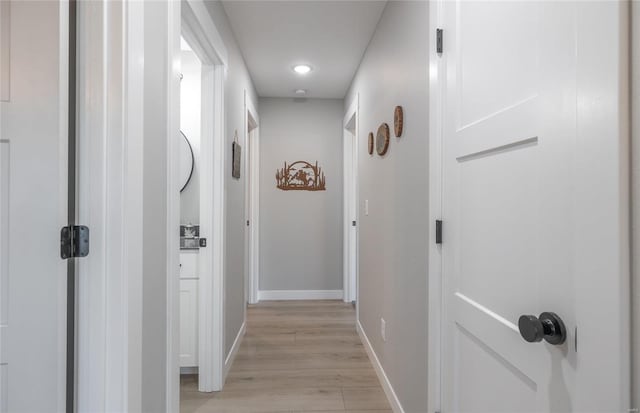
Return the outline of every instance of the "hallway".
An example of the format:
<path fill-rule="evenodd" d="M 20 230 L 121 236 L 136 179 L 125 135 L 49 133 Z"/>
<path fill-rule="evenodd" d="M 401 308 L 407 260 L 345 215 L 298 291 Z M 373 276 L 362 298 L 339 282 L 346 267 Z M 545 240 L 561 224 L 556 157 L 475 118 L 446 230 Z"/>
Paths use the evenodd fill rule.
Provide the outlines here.
<path fill-rule="evenodd" d="M 0 0 L 0 413 L 601 413 L 640 412 L 640 0 L 454 0 Z"/>
<path fill-rule="evenodd" d="M 196 376 L 183 376 L 181 386 L 181 413 L 296 412 L 300 411 L 361 412 L 391 412 L 390 407 L 361 342 L 355 330 L 355 308 L 340 301 L 270 301 L 249 307 L 247 315 L 247 331 L 222 393 L 198 393 Z"/>

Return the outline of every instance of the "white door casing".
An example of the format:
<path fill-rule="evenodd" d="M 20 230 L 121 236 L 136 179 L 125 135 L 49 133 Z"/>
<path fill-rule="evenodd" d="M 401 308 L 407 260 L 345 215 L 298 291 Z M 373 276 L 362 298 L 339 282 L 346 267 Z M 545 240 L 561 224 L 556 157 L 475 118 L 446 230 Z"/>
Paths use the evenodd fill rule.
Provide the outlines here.
<path fill-rule="evenodd" d="M 626 56 L 627 51 L 626 4 L 614 2 L 441 2 L 444 51 L 437 65 L 444 85 L 442 126 L 443 164 L 443 375 L 442 412 L 626 411 L 629 401 L 628 292 L 628 167 L 625 155 L 628 143 Z M 518 318 L 526 313 L 537 316 L 544 311 L 556 312 L 564 321 L 568 334 L 564 345 L 525 342 L 518 330 Z"/>
<path fill-rule="evenodd" d="M 9 330 L 8 317 L 9 283 L 9 251 L 8 247 L 9 237 L 9 162 L 10 164 L 9 144 L 9 140 L 3 140 L 0 131 L 0 302 L 0 343 L 4 343 Z M 9 360 L 4 344 L 0 350 L 0 412 L 4 413 L 8 412 L 8 374 Z"/>
<path fill-rule="evenodd" d="M 68 7 L 63 2 L 1 2 L 0 7 L 0 42 L 2 46 L 0 66 L 0 218 L 0 412 L 63 411 L 65 407 L 66 299 L 67 264 L 60 256 L 60 229 L 67 224 L 67 170 Z"/>
<path fill-rule="evenodd" d="M 78 2 L 77 69 L 77 155 L 78 181 L 77 185 L 78 223 L 89 226 L 91 237 L 90 255 L 77 260 L 78 276 L 77 303 L 77 411 L 139 411 L 142 407 L 142 353 L 143 251 L 144 141 L 143 114 L 145 106 L 144 90 L 144 35 L 145 5 L 141 2 Z"/>

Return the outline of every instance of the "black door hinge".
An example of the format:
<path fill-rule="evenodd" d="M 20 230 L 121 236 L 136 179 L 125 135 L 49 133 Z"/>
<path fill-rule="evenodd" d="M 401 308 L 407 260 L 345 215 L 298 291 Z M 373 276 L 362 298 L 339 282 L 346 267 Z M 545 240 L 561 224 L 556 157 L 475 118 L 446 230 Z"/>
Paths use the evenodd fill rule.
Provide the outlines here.
<path fill-rule="evenodd" d="M 88 227 L 84 226 L 68 226 L 61 229 L 60 245 L 61 257 L 63 259 L 67 259 L 88 256 L 90 245 L 90 232 Z"/>
<path fill-rule="evenodd" d="M 352 226 L 355 227 L 356 227 L 356 223 L 357 224 L 355 220 L 352 221 Z"/>
<path fill-rule="evenodd" d="M 436 244 L 442 244 L 442 221 L 440 220 L 436 220 Z"/>
<path fill-rule="evenodd" d="M 436 28 L 436 44 L 437 54 L 442 54 L 443 52 L 443 29 L 438 28 L 437 30 Z"/>
<path fill-rule="evenodd" d="M 246 226 L 250 226 L 250 220 L 246 220 Z"/>

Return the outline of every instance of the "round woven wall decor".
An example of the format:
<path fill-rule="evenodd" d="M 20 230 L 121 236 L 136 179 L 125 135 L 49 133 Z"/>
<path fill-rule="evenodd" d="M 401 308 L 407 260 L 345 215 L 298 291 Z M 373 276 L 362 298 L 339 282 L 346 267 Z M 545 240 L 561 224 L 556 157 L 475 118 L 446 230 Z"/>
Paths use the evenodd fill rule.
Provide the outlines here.
<path fill-rule="evenodd" d="M 376 147 L 377 153 L 381 156 L 385 155 L 387 151 L 389 146 L 390 134 L 388 123 L 384 123 L 380 125 L 377 131 L 376 140 Z"/>

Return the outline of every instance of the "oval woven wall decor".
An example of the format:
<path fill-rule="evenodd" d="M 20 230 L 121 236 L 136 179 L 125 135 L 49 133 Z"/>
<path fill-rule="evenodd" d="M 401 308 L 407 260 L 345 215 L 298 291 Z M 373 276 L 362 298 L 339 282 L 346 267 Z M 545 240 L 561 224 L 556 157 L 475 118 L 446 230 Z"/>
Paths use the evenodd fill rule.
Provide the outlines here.
<path fill-rule="evenodd" d="M 402 134 L 403 130 L 403 110 L 402 106 L 396 106 L 395 110 L 394 111 L 394 128 L 395 136 L 399 138 Z"/>
<path fill-rule="evenodd" d="M 390 133 L 389 127 L 387 123 L 382 123 L 377 131 L 376 140 L 376 147 L 377 153 L 381 156 L 385 155 L 389 147 Z"/>
<path fill-rule="evenodd" d="M 370 132 L 368 136 L 368 152 L 371 156 L 373 154 L 374 150 L 374 136 L 372 132 Z"/>

